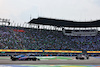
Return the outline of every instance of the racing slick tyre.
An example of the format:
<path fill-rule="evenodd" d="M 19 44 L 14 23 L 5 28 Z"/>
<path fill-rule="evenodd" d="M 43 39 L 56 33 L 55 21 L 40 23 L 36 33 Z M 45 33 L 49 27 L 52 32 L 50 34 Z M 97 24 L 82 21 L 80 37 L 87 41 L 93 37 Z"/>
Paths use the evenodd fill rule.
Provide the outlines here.
<path fill-rule="evenodd" d="M 11 59 L 12 61 L 16 61 L 16 59 Z"/>
<path fill-rule="evenodd" d="M 78 57 L 75 58 L 78 59 Z"/>
<path fill-rule="evenodd" d="M 16 60 L 12 59 L 10 60 L 14 61 Z"/>
<path fill-rule="evenodd" d="M 31 59 L 34 61 L 40 61 L 40 59 L 36 58 Z"/>
<path fill-rule="evenodd" d="M 14 58 L 12 57 L 11 55 L 10 59 Z"/>
<path fill-rule="evenodd" d="M 35 57 L 34 59 L 33 57 L 32 61 L 36 61 Z"/>
<path fill-rule="evenodd" d="M 40 61 L 40 59 L 35 59 L 38 61 Z"/>
<path fill-rule="evenodd" d="M 29 58 L 25 60 L 30 61 L 32 60 Z"/>
<path fill-rule="evenodd" d="M 86 58 L 89 59 L 89 57 Z"/>

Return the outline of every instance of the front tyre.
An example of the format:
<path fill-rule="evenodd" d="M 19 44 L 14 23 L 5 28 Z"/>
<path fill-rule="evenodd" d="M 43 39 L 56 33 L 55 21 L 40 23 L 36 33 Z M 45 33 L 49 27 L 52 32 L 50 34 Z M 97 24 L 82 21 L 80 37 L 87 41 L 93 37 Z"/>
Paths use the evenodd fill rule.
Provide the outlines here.
<path fill-rule="evenodd" d="M 86 58 L 89 59 L 89 57 Z"/>
<path fill-rule="evenodd" d="M 40 59 L 36 59 L 39 61 L 40 61 Z"/>

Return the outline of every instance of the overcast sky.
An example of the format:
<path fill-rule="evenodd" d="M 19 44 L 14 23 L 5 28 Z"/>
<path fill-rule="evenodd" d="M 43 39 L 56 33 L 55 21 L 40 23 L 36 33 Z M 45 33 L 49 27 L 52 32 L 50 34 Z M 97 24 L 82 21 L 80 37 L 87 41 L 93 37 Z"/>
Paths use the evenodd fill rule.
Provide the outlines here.
<path fill-rule="evenodd" d="M 0 18 L 4 18 L 11 19 L 11 23 L 13 21 L 17 23 L 22 23 L 30 21 L 30 15 L 33 18 L 35 18 L 39 16 L 42 17 L 47 17 L 61 19 L 69 20 L 84 21 L 88 21 L 93 20 L 100 19 L 100 0 L 0 0 Z"/>

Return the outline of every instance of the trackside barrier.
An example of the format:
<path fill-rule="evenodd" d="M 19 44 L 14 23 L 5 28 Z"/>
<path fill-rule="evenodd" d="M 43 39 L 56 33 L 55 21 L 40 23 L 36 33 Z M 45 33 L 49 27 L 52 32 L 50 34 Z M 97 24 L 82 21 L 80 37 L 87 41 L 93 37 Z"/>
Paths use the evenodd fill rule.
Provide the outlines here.
<path fill-rule="evenodd" d="M 87 51 L 87 53 L 100 53 L 100 51 Z"/>
<path fill-rule="evenodd" d="M 21 52 L 49 52 L 52 53 L 50 52 L 57 53 L 82 53 L 82 51 L 74 51 L 62 50 L 9 50 L 11 49 L 7 50 L 1 49 L 0 52 L 6 53 L 4 52 L 16 52 L 14 53 Z"/>
<path fill-rule="evenodd" d="M 0 49 L 0 53 L 72 53 L 73 56 L 73 53 L 80 54 L 78 53 L 82 53 L 82 51 L 77 51 L 65 50 L 16 50 L 4 49 Z M 100 51 L 87 51 L 87 54 L 100 54 Z"/>
<path fill-rule="evenodd" d="M 54 52 L 61 53 L 82 53 L 82 51 L 74 51 L 62 50 L 44 50 L 44 52 L 51 52 L 56 53 Z"/>
<path fill-rule="evenodd" d="M 43 50 L 0 50 L 0 52 L 43 52 Z"/>

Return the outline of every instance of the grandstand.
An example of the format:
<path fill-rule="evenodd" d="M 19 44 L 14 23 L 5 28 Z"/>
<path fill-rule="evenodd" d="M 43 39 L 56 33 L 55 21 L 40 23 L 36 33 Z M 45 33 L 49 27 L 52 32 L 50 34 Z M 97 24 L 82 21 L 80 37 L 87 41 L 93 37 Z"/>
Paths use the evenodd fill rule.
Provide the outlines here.
<path fill-rule="evenodd" d="M 28 23 L 30 27 L 31 28 L 19 27 L 12 26 L 8 25 L 10 26 L 1 25 L 0 28 L 0 49 L 3 49 L 4 49 L 4 51 L 3 50 L 1 51 L 4 52 L 11 52 L 11 49 L 12 50 L 16 50 L 12 52 L 16 52 L 17 49 L 18 50 L 36 50 L 40 52 L 42 52 L 38 50 L 42 50 L 45 54 L 45 52 L 49 53 L 48 52 L 52 53 L 53 52 L 58 53 L 56 52 L 61 53 L 73 53 L 75 52 L 69 52 L 72 51 L 76 51 L 75 53 L 83 53 L 78 51 L 80 51 L 84 50 L 88 51 L 92 50 L 99 51 L 100 49 L 100 34 L 98 30 L 98 27 L 100 27 L 100 23 L 99 23 L 100 21 L 98 20 L 99 21 L 82 22 L 78 22 L 63 20 L 58 19 L 44 18 L 40 17 L 36 19 L 33 19 Z M 28 52 L 26 51 L 21 51 L 24 52 Z M 9 51 L 5 51 L 6 50 L 8 50 Z M 32 51 L 34 52 L 36 51 Z M 98 53 L 100 52 L 96 52 Z"/>

